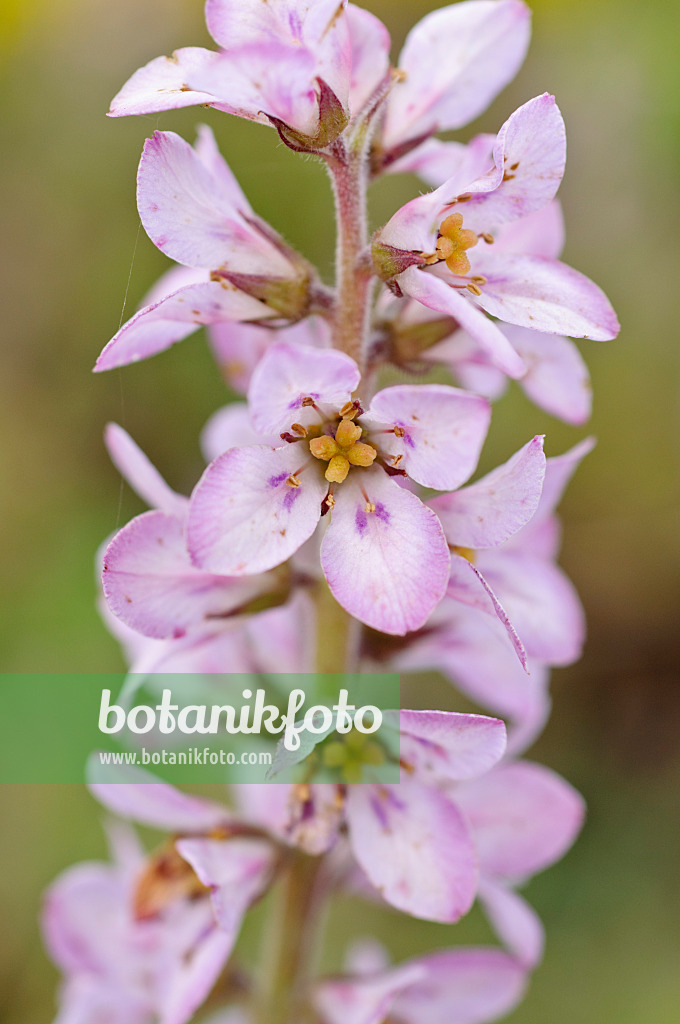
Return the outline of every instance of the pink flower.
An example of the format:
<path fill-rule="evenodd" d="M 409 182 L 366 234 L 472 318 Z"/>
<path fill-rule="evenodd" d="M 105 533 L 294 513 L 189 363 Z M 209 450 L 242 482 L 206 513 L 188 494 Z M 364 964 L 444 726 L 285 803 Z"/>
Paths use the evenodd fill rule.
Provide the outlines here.
<path fill-rule="evenodd" d="M 547 333 L 606 340 L 615 336 L 619 329 L 617 319 L 606 297 L 590 280 L 555 259 L 514 251 L 512 246 L 496 248 L 493 243 L 498 229 L 543 208 L 553 199 L 563 175 L 566 151 L 564 125 L 553 97 L 545 94 L 521 106 L 502 127 L 494 147 L 492 169 L 484 174 L 471 175 L 468 161 L 461 161 L 461 169 L 433 192 L 416 198 L 399 210 L 373 240 L 375 270 L 400 293 L 405 293 L 427 307 L 454 318 L 508 376 L 521 377 L 527 368 L 504 334 L 482 311 L 509 323 Z"/>
<path fill-rule="evenodd" d="M 152 510 L 133 519 L 114 536 L 104 551 L 102 581 L 108 610 L 116 617 L 110 628 L 128 648 L 133 671 L 211 672 L 272 670 L 283 671 L 307 671 L 312 663 L 311 639 L 298 629 L 299 618 L 311 614 L 308 597 L 301 591 L 291 591 L 289 582 L 273 573 L 235 578 L 201 572 L 193 566 L 186 547 L 185 530 L 189 499 L 172 491 L 126 432 L 113 423 L 107 427 L 106 439 L 113 461 L 137 493 L 152 506 Z M 227 426 L 222 418 L 209 424 L 204 446 L 210 455 L 224 450 L 225 426 L 235 436 L 237 410 L 230 408 Z M 239 614 L 252 600 L 269 593 L 280 606 L 248 616 Z M 264 631 L 269 639 L 265 648 L 259 640 Z"/>
<path fill-rule="evenodd" d="M 119 116 L 154 112 L 204 103 L 247 119 L 291 130 L 301 137 L 327 144 L 342 130 L 347 120 L 351 72 L 351 48 L 344 0 L 279 0 L 275 3 L 263 3 L 259 0 L 206 0 L 206 19 L 209 31 L 222 50 L 218 53 L 195 47 L 180 49 L 171 56 L 158 58 L 136 72 L 112 101 L 110 115 Z"/>
<path fill-rule="evenodd" d="M 211 130 L 202 126 L 194 149 L 173 132 L 157 132 L 146 142 L 138 173 L 137 199 L 141 220 L 151 240 L 167 255 L 185 266 L 170 273 L 146 307 L 135 314 L 117 333 L 101 353 L 95 368 L 99 372 L 152 356 L 193 333 L 199 326 L 238 321 L 265 321 L 277 317 L 296 317 L 307 312 L 311 268 L 264 222 L 254 214 L 233 175 L 217 149 Z"/>
<path fill-rule="evenodd" d="M 525 4 L 516 0 L 469 0 L 433 11 L 416 24 L 409 34 L 397 62 L 399 75 L 387 99 L 383 128 L 377 144 L 375 161 L 378 167 L 387 166 L 436 132 L 461 128 L 481 114 L 501 90 L 514 78 L 525 57 L 530 37 L 530 12 Z"/>
<path fill-rule="evenodd" d="M 525 664 L 525 653 L 540 662 L 552 665 L 568 665 L 579 657 L 585 634 L 583 610 L 573 585 L 555 563 L 559 548 L 559 526 L 554 510 L 570 477 L 581 459 L 592 447 L 592 441 L 584 441 L 565 455 L 547 460 L 543 485 L 537 509 L 521 528 L 502 538 L 506 515 L 496 518 L 495 509 L 507 507 L 497 500 L 503 488 L 515 489 L 524 464 L 531 458 L 531 443 L 514 456 L 506 465 L 464 490 L 432 499 L 429 503 L 437 512 L 453 551 L 448 593 L 449 597 L 496 616 L 503 622 L 521 660 Z"/>
<path fill-rule="evenodd" d="M 502 757 L 505 747 L 505 726 L 498 719 L 436 711 L 385 712 L 400 735 L 400 757 L 405 768 L 400 785 L 363 784 L 345 787 L 321 783 L 311 786 L 249 785 L 232 787 L 244 804 L 242 814 L 234 819 L 230 812 L 161 784 L 137 783 L 149 774 L 126 769 L 119 777 L 129 784 L 93 784 L 93 793 L 108 809 L 136 821 L 190 835 L 178 842 L 179 853 L 192 864 L 202 882 L 218 892 L 220 885 L 217 873 L 221 847 L 204 834 L 225 821 L 269 832 L 277 842 L 288 842 L 318 856 L 335 846 L 345 825 L 354 858 L 388 903 L 415 916 L 452 923 L 469 910 L 476 895 L 477 865 L 473 839 L 456 802 L 444 791 L 447 784 L 476 777 L 488 771 Z M 214 856 L 208 867 L 206 843 Z"/>
<path fill-rule="evenodd" d="M 253 427 L 263 435 L 280 433 L 288 443 L 276 448 L 265 445 L 231 448 L 209 466 L 193 493 L 187 533 L 189 550 L 196 566 L 206 572 L 237 576 L 265 572 L 287 560 L 315 531 L 323 514 L 330 512 L 330 521 L 321 545 L 321 565 L 334 597 L 353 616 L 382 631 L 401 635 L 422 625 L 445 592 L 449 568 L 448 547 L 436 516 L 413 494 L 390 477 L 407 475 L 424 486 L 446 489 L 459 486 L 474 470 L 490 420 L 487 401 L 452 388 L 435 385 L 390 387 L 376 395 L 366 413 L 352 396 L 360 381 L 358 367 L 348 356 L 336 351 L 318 351 L 280 342 L 269 349 L 252 377 L 249 399 Z"/>
<path fill-rule="evenodd" d="M 66 870 L 47 891 L 42 925 L 49 953 L 65 975 L 58 1021 L 67 1024 L 105 1020 L 111 1024 L 186 1024 L 207 997 L 231 952 L 247 908 L 268 882 L 272 859 L 267 846 L 252 840 L 232 840 L 223 863 L 223 875 L 230 874 L 221 891 L 230 890 L 229 915 L 216 915 L 207 892 L 188 863 L 170 845 L 148 860 L 132 834 L 118 826 L 115 831 L 114 864 L 90 862 Z"/>

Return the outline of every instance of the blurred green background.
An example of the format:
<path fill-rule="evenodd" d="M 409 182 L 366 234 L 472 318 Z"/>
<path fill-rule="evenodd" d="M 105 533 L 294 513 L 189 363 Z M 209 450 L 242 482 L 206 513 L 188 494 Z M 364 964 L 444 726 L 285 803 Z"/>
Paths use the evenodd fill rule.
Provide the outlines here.
<path fill-rule="evenodd" d="M 634 0 L 534 0 L 534 41 L 523 72 L 471 130 L 494 131 L 518 104 L 544 90 L 555 92 L 567 122 L 570 158 L 562 192 L 568 231 L 566 260 L 597 279 L 613 300 L 624 328 L 618 342 L 582 344 L 594 378 L 597 448 L 581 469 L 562 508 L 566 522 L 563 561 L 579 587 L 589 615 L 590 640 L 582 663 L 554 677 L 555 714 L 532 755 L 564 773 L 589 800 L 589 825 L 563 864 L 533 881 L 527 892 L 548 926 L 548 950 L 526 1000 L 510 1019 L 518 1024 L 677 1024 L 680 1003 L 678 858 L 680 693 L 678 686 L 680 356 L 675 312 L 679 275 L 680 86 L 677 53 L 680 7 Z M 91 365 L 118 325 L 129 280 L 128 314 L 168 263 L 139 230 L 134 198 L 135 171 L 144 138 L 159 126 L 191 136 L 198 119 L 209 121 L 255 208 L 327 272 L 334 242 L 324 170 L 281 147 L 272 131 L 205 110 L 125 120 L 106 119 L 109 99 L 137 66 L 180 45 L 209 45 L 199 0 L 5 0 L 0 15 L 2 134 L 0 184 L 0 234 L 3 256 L 0 452 L 2 563 L 0 606 L 3 670 L 116 670 L 122 661 L 95 613 L 94 550 L 105 536 L 143 508 L 111 467 L 102 444 L 102 426 L 111 418 L 125 425 L 179 490 L 191 488 L 202 466 L 196 437 L 204 421 L 226 398 L 202 338 L 195 337 L 151 361 L 106 375 L 91 376 Z M 6 1024 L 51 1021 L 56 974 L 43 954 L 36 924 L 41 890 L 61 868 L 104 852 L 99 809 L 81 787 L 7 787 L 1 792 L 0 887 L 0 1019 Z M 546 431 L 548 453 L 560 453 L 583 436 L 530 406 L 515 388 L 497 408 L 482 468 L 504 459 L 532 434 Z M 486 938 L 476 915 L 454 931 L 417 923 L 399 927 L 389 914 L 376 914 L 370 926 L 388 936 L 400 957 L 443 942 Z M 369 7 L 386 21 L 398 46 L 411 23 L 437 5 L 426 0 L 372 0 Z M 376 185 L 371 198 L 376 225 L 413 194 L 414 182 L 398 178 Z M 359 907 L 341 908 L 330 947 L 336 954 Z"/>

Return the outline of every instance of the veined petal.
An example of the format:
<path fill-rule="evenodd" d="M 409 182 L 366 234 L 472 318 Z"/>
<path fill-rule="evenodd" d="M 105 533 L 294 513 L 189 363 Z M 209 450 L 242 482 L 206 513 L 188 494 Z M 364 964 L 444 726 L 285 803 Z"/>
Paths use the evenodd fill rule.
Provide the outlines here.
<path fill-rule="evenodd" d="M 437 518 L 418 498 L 391 480 L 380 470 L 364 472 L 357 470 L 361 482 L 355 482 L 352 476 L 337 488 L 335 505 L 321 548 L 321 565 L 334 597 L 352 616 L 382 632 L 402 635 L 423 625 L 446 591 L 449 566 L 448 546 Z"/>
<path fill-rule="evenodd" d="M 465 227 L 477 231 L 493 232 L 498 226 L 526 216 L 542 208 L 554 198 L 563 177 L 566 159 L 566 133 L 563 119 L 553 96 L 546 93 L 529 101 L 516 110 L 500 129 L 494 148 L 494 168 L 464 189 L 471 197 L 459 208 L 464 218 Z"/>
<path fill-rule="evenodd" d="M 405 912 L 424 919 L 450 923 L 456 921 L 469 910 L 474 900 L 477 879 L 476 856 L 465 822 L 454 804 L 435 788 L 404 779 L 399 785 L 383 786 L 366 785 L 350 787 L 347 800 L 347 815 L 352 849 L 360 865 L 387 902 Z"/>
<path fill-rule="evenodd" d="M 539 917 L 530 905 L 522 897 L 502 883 L 482 876 L 480 880 L 478 895 L 492 926 L 507 949 L 527 968 L 532 969 L 539 963 L 543 955 L 545 936 L 543 927 Z"/>
<path fill-rule="evenodd" d="M 487 399 L 447 386 L 432 384 L 428 385 L 397 385 L 383 389 L 373 398 L 368 412 L 360 419 L 370 437 L 373 430 L 380 453 L 386 455 L 413 479 L 424 486 L 446 491 L 460 486 L 476 468 L 490 422 L 491 412 Z M 400 437 L 393 431 L 394 427 L 400 428 Z"/>
<path fill-rule="evenodd" d="M 383 144 L 386 150 L 427 133 L 459 128 L 477 117 L 516 74 L 525 57 L 530 35 L 530 12 L 525 5 L 514 0 L 471 0 L 442 8 L 425 16 L 410 32 L 398 61 L 398 67 L 406 73 L 405 81 L 395 84 L 389 98 Z"/>
<path fill-rule="evenodd" d="M 525 551 L 518 546 L 513 550 L 479 552 L 478 563 L 489 587 L 498 593 L 530 656 L 551 665 L 569 665 L 580 657 L 585 637 L 585 617 L 578 595 L 573 585 L 561 569 L 550 561 L 534 555 L 528 540 Z"/>
<path fill-rule="evenodd" d="M 492 615 L 496 615 L 504 627 L 519 659 L 524 669 L 527 670 L 527 653 L 518 633 L 503 606 L 490 585 L 477 567 L 460 555 L 453 553 L 451 557 L 451 570 L 447 590 L 448 595 L 454 599 Z"/>
<path fill-rule="evenodd" d="M 543 451 L 543 435 L 538 435 L 508 461 L 475 483 L 459 491 L 433 498 L 428 503 L 440 520 L 450 544 L 473 549 L 498 546 L 527 524 L 538 507 L 545 471 L 546 460 Z"/>
<path fill-rule="evenodd" d="M 420 711 L 402 710 L 399 714 L 399 725 L 401 736 L 400 754 L 402 762 L 406 762 L 419 774 L 433 775 L 439 778 L 460 780 L 474 777 L 487 771 L 497 763 L 505 752 L 506 740 L 505 726 L 500 720 L 484 716 L 440 711 Z"/>
<path fill-rule="evenodd" d="M 501 369 L 509 376 L 515 378 L 521 377 L 526 369 L 522 360 L 498 326 L 491 321 L 470 301 L 444 280 L 431 273 L 425 272 L 412 266 L 399 276 L 398 281 L 403 291 L 429 308 L 443 313 L 454 318 L 463 329 L 467 331 L 487 354 L 493 364 Z"/>
<path fill-rule="evenodd" d="M 264 891 L 270 878 L 273 861 L 272 847 L 263 841 L 244 839 L 223 840 L 206 838 L 185 838 L 176 843 L 177 852 L 192 866 L 201 883 L 211 889 L 211 897 L 216 917 L 221 929 L 230 937 L 232 946 L 236 939 L 244 916 L 248 908 Z"/>
<path fill-rule="evenodd" d="M 200 104 L 212 104 L 215 98 L 211 94 L 190 89 L 187 85 L 187 79 L 218 56 L 214 52 L 198 47 L 186 47 L 175 51 L 170 57 L 160 56 L 135 72 L 112 101 L 109 116 L 116 117 L 152 113 Z"/>
<path fill-rule="evenodd" d="M 188 629 L 204 624 L 208 620 L 225 616 L 267 589 L 268 581 L 266 577 L 231 578 L 202 572 L 194 567 L 189 558 L 184 530 L 188 502 L 181 518 L 158 511 L 151 511 L 135 518 L 116 534 L 106 550 L 102 578 L 104 593 L 111 610 L 128 625 L 147 636 L 159 638 L 182 636 Z"/>
<path fill-rule="evenodd" d="M 495 234 L 495 251 L 514 252 L 553 259 L 558 259 L 564 246 L 565 238 L 565 230 L 564 219 L 560 202 L 555 198 L 545 206 L 522 218 L 502 226 Z"/>
<path fill-rule="evenodd" d="M 349 106 L 353 117 L 358 113 L 380 84 L 389 69 L 389 57 L 391 42 L 389 32 L 378 17 L 351 3 L 346 7 L 346 17 L 349 29 L 351 52 L 351 77 L 349 95 Z"/>
<path fill-rule="evenodd" d="M 359 384 L 360 376 L 357 365 L 349 356 L 334 350 L 317 350 L 289 342 L 277 342 L 268 349 L 253 374 L 248 395 L 253 425 L 260 434 L 273 434 L 290 429 L 291 424 L 296 422 L 306 426 L 319 423 L 319 415 L 312 405 L 303 405 L 304 399 L 312 399 L 315 405 L 330 406 L 333 412 L 343 407 Z"/>
<path fill-rule="evenodd" d="M 506 253 L 491 253 L 487 247 L 476 259 L 474 269 L 487 279 L 477 300 L 478 304 L 490 314 L 506 322 L 551 334 L 560 334 L 603 341 L 616 337 L 620 328 L 615 313 L 603 291 L 588 278 L 560 261 L 537 257 Z"/>
<path fill-rule="evenodd" d="M 569 339 L 559 335 L 551 335 L 507 324 L 504 331 L 528 368 L 520 383 L 527 396 L 537 405 L 551 414 L 573 425 L 583 425 L 590 416 L 592 404 L 592 392 L 588 369 L 576 345 Z"/>
<path fill-rule="evenodd" d="M 502 765 L 482 777 L 460 786 L 456 791 L 456 800 L 464 810 L 473 831 L 482 871 L 511 880 L 525 879 L 542 870 L 561 858 L 573 843 L 583 824 L 585 809 L 582 796 L 561 777 L 543 766 L 529 762 L 516 762 Z"/>
<path fill-rule="evenodd" d="M 445 950 L 410 962 L 424 968 L 426 972 L 424 979 L 403 990 L 395 1001 L 395 1013 L 398 1020 L 407 1024 L 485 1024 L 509 1013 L 520 1001 L 526 988 L 527 969 L 514 958 L 498 949 L 480 947 Z"/>
<path fill-rule="evenodd" d="M 291 264 L 272 243 L 246 219 L 251 213 L 246 200 L 235 202 L 233 178 L 222 171 L 216 174 L 213 163 L 204 161 L 199 153 L 174 132 L 157 132 L 146 141 L 138 173 L 137 196 L 139 212 L 144 228 L 158 248 L 177 262 L 210 270 L 230 267 L 239 273 L 291 277 Z"/>
<path fill-rule="evenodd" d="M 147 457 L 125 430 L 115 423 L 108 423 L 105 430 L 105 443 L 112 461 L 132 489 L 152 508 L 157 508 L 168 514 L 182 517 L 188 509 L 188 498 L 173 491 Z"/>
<path fill-rule="evenodd" d="M 209 466 L 193 492 L 187 531 L 188 548 L 197 567 L 226 575 L 246 575 L 262 572 L 287 560 L 314 531 L 321 515 L 321 503 L 327 489 L 326 482 L 308 453 L 301 452 L 299 445 L 291 444 L 279 449 L 259 445 L 229 450 Z"/>
<path fill-rule="evenodd" d="M 274 317 L 278 314 L 264 303 L 241 291 L 226 281 L 208 281 L 184 287 L 156 303 L 137 312 L 105 346 L 94 367 L 95 373 L 109 370 L 147 358 L 167 349 L 196 331 L 200 326 L 227 321 L 258 320 Z"/>

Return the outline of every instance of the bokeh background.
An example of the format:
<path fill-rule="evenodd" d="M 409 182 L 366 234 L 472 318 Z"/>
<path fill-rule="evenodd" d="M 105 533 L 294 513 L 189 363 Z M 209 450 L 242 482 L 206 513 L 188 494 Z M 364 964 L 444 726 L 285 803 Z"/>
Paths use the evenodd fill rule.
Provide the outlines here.
<path fill-rule="evenodd" d="M 570 157 L 562 194 L 568 226 L 567 261 L 594 277 L 610 293 L 624 327 L 618 342 L 582 343 L 596 390 L 592 431 L 600 442 L 577 475 L 562 509 L 566 523 L 563 562 L 579 586 L 589 616 L 590 638 L 581 664 L 554 674 L 554 718 L 531 754 L 565 774 L 587 796 L 590 822 L 566 861 L 532 882 L 527 893 L 548 925 L 548 950 L 526 1000 L 510 1019 L 517 1024 L 677 1024 L 680 1001 L 680 918 L 678 872 L 680 690 L 678 683 L 680 357 L 676 311 L 680 270 L 678 185 L 680 161 L 679 7 L 659 0 L 534 0 L 534 41 L 519 78 L 469 131 L 495 130 L 518 104 L 545 89 L 555 93 L 567 121 Z M 140 230 L 134 199 L 135 169 L 144 138 L 159 126 L 191 136 L 198 119 L 208 120 L 256 209 L 325 270 L 330 269 L 334 239 L 324 170 L 281 147 L 272 131 L 207 111 L 191 110 L 123 121 L 104 118 L 110 97 L 137 66 L 180 45 L 210 45 L 197 0 L 5 0 L 0 13 L 1 89 L 0 245 L 2 249 L 0 453 L 2 560 L 0 607 L 3 670 L 116 670 L 123 662 L 95 613 L 94 550 L 105 536 L 142 508 L 109 464 L 102 442 L 102 426 L 112 418 L 127 427 L 178 490 L 191 488 L 201 468 L 197 432 L 225 397 L 202 337 L 194 337 L 152 361 L 99 377 L 89 371 L 102 346 L 117 328 L 127 293 L 126 317 L 167 264 Z M 77 860 L 104 855 L 99 810 L 82 787 L 6 787 L 0 794 L 0 1020 L 5 1024 L 51 1021 L 56 974 L 42 951 L 37 924 L 41 891 L 57 872 Z M 548 453 L 560 453 L 585 435 L 533 408 L 515 388 L 497 407 L 482 469 L 502 461 L 533 433 L 546 432 Z M 485 928 L 475 914 L 455 931 L 414 923 L 396 929 L 393 915 L 373 915 L 369 928 L 390 938 L 395 955 L 405 955 L 452 940 L 483 941 Z M 372 0 L 367 5 L 387 23 L 398 46 L 411 23 L 437 5 L 429 0 Z M 376 226 L 413 194 L 414 181 L 397 177 L 375 186 L 371 199 Z M 339 908 L 329 955 L 335 957 L 360 908 Z"/>

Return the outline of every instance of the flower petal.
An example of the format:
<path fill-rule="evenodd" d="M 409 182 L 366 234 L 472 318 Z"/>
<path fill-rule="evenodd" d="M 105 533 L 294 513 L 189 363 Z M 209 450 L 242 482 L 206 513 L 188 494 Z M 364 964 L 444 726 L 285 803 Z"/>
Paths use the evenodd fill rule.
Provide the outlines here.
<path fill-rule="evenodd" d="M 201 434 L 201 450 L 207 462 L 212 462 L 229 449 L 262 443 L 263 438 L 255 432 L 252 426 L 246 402 L 233 402 L 214 413 L 207 422 Z M 274 437 L 270 442 L 274 445 Z"/>
<path fill-rule="evenodd" d="M 527 670 L 527 653 L 519 636 L 505 609 L 489 584 L 476 566 L 460 555 L 453 553 L 451 557 L 451 570 L 447 592 L 453 599 L 498 617 L 505 629 L 523 668 Z"/>
<path fill-rule="evenodd" d="M 369 437 L 373 428 L 380 453 L 386 455 L 413 479 L 425 486 L 445 490 L 456 488 L 468 478 L 476 468 L 492 415 L 488 402 L 483 398 L 443 385 L 426 385 L 397 385 L 383 389 L 373 398 L 369 410 L 361 419 L 361 425 L 366 427 Z M 401 437 L 391 431 L 395 427 L 401 427 Z"/>
<path fill-rule="evenodd" d="M 544 930 L 540 919 L 533 909 L 523 898 L 500 882 L 481 877 L 479 887 L 479 898 L 495 931 L 510 953 L 529 969 L 535 968 L 542 958 L 545 938 Z"/>
<path fill-rule="evenodd" d="M 576 345 L 569 339 L 559 335 L 550 335 L 507 324 L 504 331 L 528 368 L 520 383 L 527 396 L 539 407 L 573 425 L 582 425 L 590 417 L 592 405 L 592 393 L 588 369 Z"/>
<path fill-rule="evenodd" d="M 378 87 L 389 70 L 389 58 L 391 43 L 389 32 L 378 17 L 351 3 L 346 7 L 346 17 L 349 29 L 351 49 L 351 76 L 349 98 L 349 104 L 352 115 L 356 116 Z"/>
<path fill-rule="evenodd" d="M 437 188 L 453 177 L 464 184 L 475 180 L 485 172 L 493 163 L 493 147 L 497 136 L 489 134 L 479 134 L 467 144 L 430 138 L 403 157 L 389 164 L 387 170 L 393 173 L 412 173 L 417 175 L 433 187 Z"/>
<path fill-rule="evenodd" d="M 164 977 L 163 993 L 159 1024 L 186 1024 L 193 1019 L 196 1011 L 203 1003 L 214 986 L 230 954 L 232 942 L 231 938 L 218 928 L 214 928 L 203 937 L 191 954 L 183 958 L 180 969 L 168 979 Z"/>
<path fill-rule="evenodd" d="M 466 825 L 457 808 L 439 790 L 406 779 L 397 786 L 354 786 L 348 791 L 347 814 L 352 849 L 360 865 L 387 902 L 403 911 L 424 919 L 450 923 L 456 921 L 469 910 L 474 900 L 476 884 L 476 856 Z"/>
<path fill-rule="evenodd" d="M 599 341 L 611 340 L 619 333 L 619 323 L 609 301 L 599 287 L 579 272 L 556 260 L 516 254 L 493 253 L 487 250 L 477 259 L 474 269 L 488 280 L 476 302 L 491 315 L 503 321 L 546 333 L 588 338 Z"/>
<path fill-rule="evenodd" d="M 120 782 L 112 783 L 102 783 L 92 780 L 88 787 L 96 799 L 111 812 L 120 816 L 157 829 L 174 832 L 205 832 L 227 824 L 231 816 L 226 807 L 186 794 L 166 783 L 139 781 L 154 778 L 151 774 L 141 769 L 121 766 L 115 770 Z M 113 773 L 107 765 L 106 776 L 112 778 Z"/>
<path fill-rule="evenodd" d="M 158 638 L 182 636 L 188 629 L 205 624 L 208 620 L 225 616 L 266 590 L 269 582 L 266 577 L 247 578 L 212 575 L 196 569 L 190 561 L 184 531 L 185 507 L 182 518 L 157 511 L 147 512 L 135 518 L 116 534 L 106 550 L 102 578 L 104 593 L 111 610 L 129 626 L 148 636 Z"/>
<path fill-rule="evenodd" d="M 585 809 L 582 797 L 562 777 L 542 766 L 528 761 L 501 765 L 483 777 L 461 785 L 456 791 L 456 799 L 465 812 L 473 832 L 482 870 L 509 880 L 525 879 L 542 870 L 561 858 L 573 843 L 583 824 Z"/>
<path fill-rule="evenodd" d="M 496 764 L 505 752 L 506 742 L 505 725 L 499 720 L 479 715 L 463 714 L 441 711 L 422 711 L 402 710 L 399 715 L 399 725 L 401 736 L 400 755 L 402 762 L 407 762 L 421 777 L 423 773 L 432 774 L 439 778 L 460 780 L 474 777 L 487 771 Z"/>
<path fill-rule="evenodd" d="M 580 601 L 573 585 L 561 569 L 548 560 L 534 555 L 528 537 L 527 544 L 512 550 L 479 552 L 477 561 L 487 583 L 498 595 L 520 635 L 529 655 L 552 665 L 569 665 L 580 657 L 585 637 L 585 619 Z"/>
<path fill-rule="evenodd" d="M 546 460 L 543 451 L 543 435 L 539 435 L 517 452 L 510 460 L 475 483 L 454 493 L 438 496 L 427 502 L 439 518 L 449 543 L 472 549 L 494 547 L 501 544 L 527 524 L 538 507 L 545 471 Z"/>
<path fill-rule="evenodd" d="M 264 303 L 237 289 L 227 281 L 207 281 L 182 288 L 158 302 L 138 311 L 105 346 L 95 365 L 95 373 L 126 365 L 147 358 L 167 349 L 191 334 L 203 325 L 231 321 L 266 319 L 278 315 Z"/>
<path fill-rule="evenodd" d="M 463 329 L 467 331 L 484 350 L 494 364 L 504 371 L 507 375 L 514 378 L 521 377 L 525 371 L 525 365 L 498 326 L 481 313 L 477 307 L 443 279 L 433 274 L 411 267 L 399 276 L 398 282 L 403 291 L 429 308 L 443 313 L 454 318 Z"/>
<path fill-rule="evenodd" d="M 317 466 L 295 443 L 278 449 L 260 445 L 230 449 L 208 467 L 192 495 L 187 532 L 188 547 L 192 558 L 198 567 L 226 575 L 242 575 L 263 572 L 287 560 L 314 531 L 321 515 L 321 503 L 328 487 Z"/>
<path fill-rule="evenodd" d="M 524 4 L 511 0 L 492 2 L 488 0 L 472 0 L 448 6 L 427 15 L 410 31 L 398 61 L 398 68 L 406 73 L 405 81 L 395 84 L 389 98 L 383 144 L 386 150 L 422 135 L 461 127 L 476 118 L 515 75 L 524 60 L 530 36 L 530 12 Z"/>
<path fill-rule="evenodd" d="M 210 63 L 216 56 L 214 52 L 198 47 L 186 47 L 175 51 L 170 57 L 160 56 L 135 72 L 112 101 L 109 116 L 116 117 L 152 113 L 200 104 L 210 104 L 215 101 L 212 95 L 187 88 L 187 79 L 202 67 Z"/>
<path fill-rule="evenodd" d="M 416 962 L 377 974 L 326 980 L 317 987 L 314 997 L 314 1002 L 325 1024 L 381 1024 L 387 1018 L 396 998 L 400 992 L 420 979 L 426 973 Z"/>
<path fill-rule="evenodd" d="M 274 343 L 266 352 L 252 376 L 248 397 L 254 427 L 262 434 L 273 434 L 289 430 L 294 421 L 306 426 L 319 423 L 319 414 L 312 405 L 303 406 L 303 400 L 311 398 L 318 406 L 329 406 L 333 414 L 345 405 L 359 384 L 360 376 L 356 363 L 344 353 L 332 350 L 316 350 L 301 345 L 283 341 Z"/>
<path fill-rule="evenodd" d="M 156 508 L 171 515 L 183 516 L 188 509 L 188 499 L 183 495 L 178 494 L 171 489 L 147 457 L 123 428 L 114 423 L 108 423 L 105 430 L 105 442 L 110 456 L 115 466 L 135 492 L 152 508 Z"/>
<path fill-rule="evenodd" d="M 336 490 L 336 502 L 321 548 L 321 565 L 334 597 L 352 615 L 368 625 L 385 633 L 402 635 L 423 625 L 446 591 L 449 565 L 448 547 L 436 516 L 414 495 L 402 488 L 380 470 L 365 472 L 359 471 L 361 483 L 355 482 L 352 476 Z M 366 511 L 369 502 L 374 505 L 376 511 Z"/>
<path fill-rule="evenodd" d="M 188 838 L 179 840 L 176 844 L 177 851 L 193 868 L 202 884 L 210 888 L 213 907 L 220 928 L 230 937 L 232 946 L 236 939 L 244 916 L 248 908 L 264 891 L 270 879 L 273 863 L 272 847 L 267 843 L 257 840 L 241 839 L 222 840 L 206 838 Z"/>
<path fill-rule="evenodd" d="M 514 252 L 554 259 L 558 259 L 564 246 L 565 238 L 565 230 L 564 219 L 560 202 L 555 199 L 540 209 L 517 220 L 502 226 L 495 235 L 495 251 Z"/>
<path fill-rule="evenodd" d="M 480 1024 L 485 1024 L 509 1013 L 520 1002 L 526 987 L 527 971 L 517 960 L 497 948 L 479 948 L 445 950 L 410 962 L 426 969 L 425 979 L 402 991 L 395 1004 L 395 1015 L 404 1024 Z"/>
<path fill-rule="evenodd" d="M 250 208 L 240 189 L 236 191 L 234 178 L 223 169 L 217 174 L 213 159 L 204 161 L 201 154 L 174 132 L 157 132 L 151 139 L 147 139 L 138 172 L 137 201 L 143 226 L 156 246 L 179 263 L 213 270 L 222 267 L 230 267 L 241 274 L 266 274 L 285 277 L 291 275 L 291 264 L 265 235 L 249 222 Z"/>

